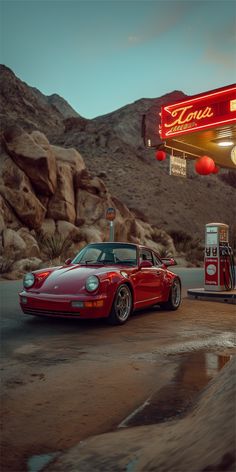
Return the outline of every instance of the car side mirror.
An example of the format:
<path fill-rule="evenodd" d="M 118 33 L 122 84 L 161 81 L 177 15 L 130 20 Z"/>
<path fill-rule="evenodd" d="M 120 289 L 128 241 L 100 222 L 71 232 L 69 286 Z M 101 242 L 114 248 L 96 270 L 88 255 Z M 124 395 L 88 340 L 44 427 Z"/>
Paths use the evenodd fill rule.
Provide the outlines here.
<path fill-rule="evenodd" d="M 70 258 L 66 259 L 65 264 L 66 265 L 70 265 L 72 261 L 72 260 L 73 259 Z"/>
<path fill-rule="evenodd" d="M 147 260 L 143 260 L 140 264 L 139 267 L 140 269 L 145 268 L 149 268 L 153 266 L 151 262 Z"/>
<path fill-rule="evenodd" d="M 161 259 L 163 263 L 166 267 L 177 265 L 177 263 L 175 259 L 173 258 L 161 258 Z"/>

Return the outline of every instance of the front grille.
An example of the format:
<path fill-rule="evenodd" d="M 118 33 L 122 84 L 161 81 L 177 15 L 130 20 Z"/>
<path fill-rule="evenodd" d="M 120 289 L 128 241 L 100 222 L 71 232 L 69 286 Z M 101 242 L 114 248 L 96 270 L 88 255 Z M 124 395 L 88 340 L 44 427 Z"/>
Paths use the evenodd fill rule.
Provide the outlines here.
<path fill-rule="evenodd" d="M 23 308 L 23 312 L 26 314 L 36 316 L 42 316 L 61 317 L 69 316 L 73 317 L 78 316 L 81 314 L 78 312 L 74 312 L 62 311 L 56 310 L 58 311 L 48 310 L 43 309 L 29 308 L 24 306 Z"/>

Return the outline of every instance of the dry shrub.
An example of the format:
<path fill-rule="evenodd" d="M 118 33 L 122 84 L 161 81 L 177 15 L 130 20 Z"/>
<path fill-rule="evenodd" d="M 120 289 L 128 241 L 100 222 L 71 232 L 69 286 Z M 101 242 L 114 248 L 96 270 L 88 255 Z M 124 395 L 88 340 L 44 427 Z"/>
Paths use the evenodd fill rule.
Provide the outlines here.
<path fill-rule="evenodd" d="M 192 236 L 185 232 L 181 230 L 170 230 L 168 234 L 172 237 L 175 247 L 178 252 L 182 252 L 186 253 L 190 248 L 190 246 L 192 242 Z"/>
<path fill-rule="evenodd" d="M 129 207 L 129 209 L 133 214 L 134 212 L 135 217 L 142 221 L 147 222 L 145 223 L 149 223 L 149 220 L 146 214 L 141 210 L 137 208 L 133 207 Z"/>
<path fill-rule="evenodd" d="M 152 237 L 153 241 L 164 246 L 165 248 L 168 244 L 167 235 L 164 231 L 157 230 L 152 233 Z"/>
<path fill-rule="evenodd" d="M 0 274 L 5 274 L 9 272 L 11 272 L 14 262 L 14 260 L 4 255 L 0 257 Z"/>
<path fill-rule="evenodd" d="M 39 246 L 41 250 L 46 257 L 51 260 L 60 257 L 64 257 L 65 253 L 66 253 L 73 243 L 73 241 L 70 236 L 64 238 L 58 233 L 54 233 L 53 235 L 47 236 L 39 236 L 38 240 Z"/>
<path fill-rule="evenodd" d="M 195 266 L 199 267 L 202 266 L 204 258 L 204 247 L 200 245 L 194 247 L 189 251 L 186 253 L 185 257 L 187 262 L 189 262 Z"/>
<path fill-rule="evenodd" d="M 167 248 L 163 247 L 159 249 L 158 253 L 161 258 L 166 258 L 173 257 L 173 255 Z"/>
<path fill-rule="evenodd" d="M 195 239 L 190 235 L 181 230 L 173 230 L 169 232 L 169 233 L 173 240 L 177 251 L 184 254 L 187 261 L 197 266 L 201 266 L 203 262 L 204 258 L 204 247 L 200 239 Z"/>

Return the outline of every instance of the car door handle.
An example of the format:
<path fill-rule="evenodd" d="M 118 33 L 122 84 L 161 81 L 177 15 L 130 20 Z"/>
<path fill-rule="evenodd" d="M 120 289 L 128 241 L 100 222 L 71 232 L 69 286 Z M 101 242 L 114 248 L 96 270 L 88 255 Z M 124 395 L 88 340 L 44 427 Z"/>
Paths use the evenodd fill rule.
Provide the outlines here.
<path fill-rule="evenodd" d="M 161 273 L 160 269 L 159 271 L 158 269 L 156 272 L 157 275 L 160 275 Z"/>

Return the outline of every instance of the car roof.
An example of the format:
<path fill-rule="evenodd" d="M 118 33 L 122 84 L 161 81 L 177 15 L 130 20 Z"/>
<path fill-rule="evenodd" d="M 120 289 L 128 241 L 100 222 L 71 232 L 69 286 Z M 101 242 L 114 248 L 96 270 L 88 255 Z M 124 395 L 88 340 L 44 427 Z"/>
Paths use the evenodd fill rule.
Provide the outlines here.
<path fill-rule="evenodd" d="M 88 244 L 89 246 L 94 245 L 120 245 L 118 246 L 123 245 L 128 245 L 135 246 L 135 247 L 139 246 L 138 244 L 127 242 L 120 242 L 104 241 L 106 242 L 102 242 L 90 243 Z"/>

